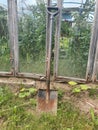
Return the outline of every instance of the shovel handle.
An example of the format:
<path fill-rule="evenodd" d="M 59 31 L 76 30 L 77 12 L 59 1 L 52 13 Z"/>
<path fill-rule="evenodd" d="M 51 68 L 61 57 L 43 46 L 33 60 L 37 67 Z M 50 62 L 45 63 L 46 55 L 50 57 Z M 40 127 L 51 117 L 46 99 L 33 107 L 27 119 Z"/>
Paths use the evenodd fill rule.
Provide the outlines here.
<path fill-rule="evenodd" d="M 48 6 L 47 9 L 47 13 L 55 17 L 59 12 L 59 8 L 57 7 L 52 7 Z"/>

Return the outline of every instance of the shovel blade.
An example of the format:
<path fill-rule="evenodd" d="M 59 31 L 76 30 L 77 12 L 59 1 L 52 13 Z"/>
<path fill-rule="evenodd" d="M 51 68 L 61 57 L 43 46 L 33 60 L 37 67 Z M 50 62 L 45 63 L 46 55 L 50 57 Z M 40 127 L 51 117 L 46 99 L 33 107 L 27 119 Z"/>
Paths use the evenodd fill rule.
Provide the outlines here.
<path fill-rule="evenodd" d="M 56 114 L 57 112 L 57 95 L 58 97 L 57 92 L 56 90 L 50 90 L 50 96 L 48 102 L 46 98 L 47 91 L 42 89 L 39 89 L 38 93 L 38 97 L 37 100 L 38 98 L 37 107 L 37 111 L 40 113 L 44 112 L 47 113 L 51 113 Z"/>

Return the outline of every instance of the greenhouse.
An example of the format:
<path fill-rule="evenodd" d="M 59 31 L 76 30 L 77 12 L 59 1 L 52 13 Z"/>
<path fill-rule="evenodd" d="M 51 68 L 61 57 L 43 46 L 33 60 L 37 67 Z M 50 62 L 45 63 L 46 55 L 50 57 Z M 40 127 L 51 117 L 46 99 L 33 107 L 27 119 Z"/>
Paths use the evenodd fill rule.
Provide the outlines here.
<path fill-rule="evenodd" d="M 0 130 L 98 130 L 98 68 L 98 35 L 97 37 L 98 29 L 98 1 L 92 0 L 24 0 L 0 0 Z"/>
<path fill-rule="evenodd" d="M 52 46 L 51 69 L 51 73 L 54 77 L 54 79 L 61 80 L 66 80 L 71 78 L 79 80 L 84 81 L 88 80 L 88 77 L 92 77 L 95 60 L 94 60 L 92 64 L 89 60 L 91 59 L 89 51 L 89 47 L 92 50 L 92 53 L 95 53 L 97 50 L 93 47 L 91 48 L 92 40 L 95 35 L 91 34 L 91 30 L 94 18 L 95 6 L 94 1 L 84 0 L 75 0 L 74 2 L 70 0 L 62 1 L 49 1 L 47 2 L 42 0 L 40 2 L 36 0 L 35 2 L 31 1 L 21 0 L 13 1 L 9 0 L 9 1 L 5 0 L 0 2 L 1 12 L 0 28 L 1 32 L 0 34 L 1 40 L 1 54 L 0 58 L 3 64 L 0 67 L 0 75 L 2 76 L 29 77 L 41 79 L 45 79 L 47 70 L 47 64 L 46 60 L 47 54 L 48 40 L 47 42 L 49 29 L 48 27 L 49 21 L 48 15 L 45 10 L 46 6 L 51 6 L 55 8 L 58 7 L 59 9 L 59 14 L 54 19 L 55 23 L 53 27 L 54 28 L 52 33 L 54 38 Z M 95 21 L 96 19 L 96 13 L 95 15 Z M 94 42 L 95 44 L 96 45 L 95 40 Z M 91 65 L 86 65 L 89 64 Z M 91 69 L 93 70 L 88 70 Z M 93 74 L 96 75 L 98 74 Z M 95 58 L 95 54 L 94 55 Z"/>

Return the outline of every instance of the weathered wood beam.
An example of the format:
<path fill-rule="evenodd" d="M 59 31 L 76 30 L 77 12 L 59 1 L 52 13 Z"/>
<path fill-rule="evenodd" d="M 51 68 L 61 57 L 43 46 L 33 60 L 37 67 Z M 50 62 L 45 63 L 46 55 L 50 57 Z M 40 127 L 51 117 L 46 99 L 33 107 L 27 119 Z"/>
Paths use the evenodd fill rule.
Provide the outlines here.
<path fill-rule="evenodd" d="M 71 77 L 58 76 L 57 76 L 55 81 L 62 83 L 65 82 L 74 81 L 80 83 L 86 83 L 86 79 L 77 78 Z"/>
<path fill-rule="evenodd" d="M 18 32 L 17 17 L 17 0 L 8 0 L 8 19 L 9 31 L 10 45 L 10 50 L 11 54 L 10 52 L 10 58 L 12 67 L 12 71 L 13 71 L 15 77 L 17 75 L 19 68 L 18 70 L 19 66 L 19 59 L 17 58 L 19 58 L 18 54 L 19 56 L 18 41 Z"/>
<path fill-rule="evenodd" d="M 45 61 L 46 65 L 45 69 L 46 73 L 47 76 L 47 59 L 48 55 L 49 41 L 49 37 L 50 27 L 49 29 L 50 25 L 50 19 L 49 21 L 50 17 L 50 16 L 47 12 L 46 10 L 46 56 Z M 50 6 L 51 4 L 51 0 L 47 0 L 47 5 L 45 6 Z"/>
<path fill-rule="evenodd" d="M 92 76 L 92 82 L 95 82 L 97 80 L 98 68 L 98 38 L 97 36 L 97 41 L 96 50 L 94 63 Z M 98 32 L 97 33 L 98 35 Z"/>
<path fill-rule="evenodd" d="M 61 25 L 62 9 L 62 0 L 58 0 L 57 3 L 57 5 L 59 9 L 59 15 L 57 17 L 56 27 L 55 38 L 55 42 L 54 55 L 54 79 L 56 79 L 56 77 L 58 74 L 58 70 L 59 56 L 59 51 L 60 39 Z"/>
<path fill-rule="evenodd" d="M 17 77 L 27 78 L 31 78 L 44 81 L 45 79 L 46 81 L 46 76 L 42 74 L 36 74 L 28 73 L 24 73 L 20 72 L 22 73 L 19 72 L 17 75 Z"/>
<path fill-rule="evenodd" d="M 92 79 L 93 70 L 94 66 L 94 63 L 96 51 L 97 42 L 97 38 L 98 32 L 97 34 L 98 30 L 97 32 L 98 28 L 98 1 L 96 0 L 96 4 L 95 11 L 94 20 L 92 29 L 92 33 L 91 37 L 90 46 L 88 60 L 87 68 L 86 75 L 86 79 L 87 81 L 91 81 Z"/>

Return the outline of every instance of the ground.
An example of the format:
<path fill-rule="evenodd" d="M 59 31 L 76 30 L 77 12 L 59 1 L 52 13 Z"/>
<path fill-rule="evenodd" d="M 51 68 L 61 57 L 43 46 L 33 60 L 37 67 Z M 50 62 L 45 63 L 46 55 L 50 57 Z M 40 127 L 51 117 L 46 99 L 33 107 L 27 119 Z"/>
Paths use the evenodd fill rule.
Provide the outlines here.
<path fill-rule="evenodd" d="M 62 89 L 64 92 L 64 98 L 65 100 L 69 100 L 73 102 L 74 102 L 75 106 L 79 108 L 82 111 L 86 113 L 89 113 L 89 111 L 92 107 L 97 115 L 98 113 L 98 94 L 97 96 L 98 89 L 98 85 L 96 84 L 87 84 L 87 85 L 91 90 L 92 88 L 91 92 L 85 91 L 81 91 L 83 92 L 73 94 L 71 90 L 73 89 L 73 87 L 66 83 L 60 83 L 52 82 L 51 85 L 51 89 Z M 31 79 L 23 78 L 1 78 L 0 81 L 1 84 L 8 84 L 9 87 L 10 85 L 11 90 L 15 93 L 20 90 L 18 89 L 23 85 L 25 85 L 25 87 L 29 87 L 32 86 L 37 88 L 38 89 L 40 88 L 45 89 L 46 84 L 45 83 L 44 81 L 36 81 Z"/>
<path fill-rule="evenodd" d="M 26 92 L 30 90 L 30 88 L 36 88 L 37 91 L 40 88 L 46 89 L 45 88 L 46 85 L 44 81 L 35 81 L 31 79 L 19 78 L 0 78 L 0 80 L 1 88 L 5 88 L 3 91 L 4 95 L 0 97 L 0 108 L 0 130 L 17 130 L 15 129 L 24 130 L 32 130 L 34 129 L 39 130 L 39 128 L 43 130 L 94 130 L 98 130 L 98 85 L 96 84 L 83 84 L 81 85 L 88 88 L 78 92 L 76 91 L 72 91 L 76 88 L 79 88 L 81 84 L 76 84 L 78 85 L 72 86 L 67 83 L 60 83 L 52 82 L 51 85 L 51 89 L 57 89 L 58 91 L 58 103 L 57 116 L 50 117 L 46 116 L 39 117 L 38 113 L 35 111 L 36 107 L 36 99 L 37 99 L 36 95 L 29 95 L 22 98 L 21 99 L 21 94 L 19 97 L 19 94 L 25 90 L 26 90 Z M 1 90 L 1 96 L 2 94 L 2 89 Z M 37 115 L 37 117 L 33 116 Z M 9 90 L 10 88 L 11 92 Z M 42 124 L 39 123 L 41 122 Z"/>

